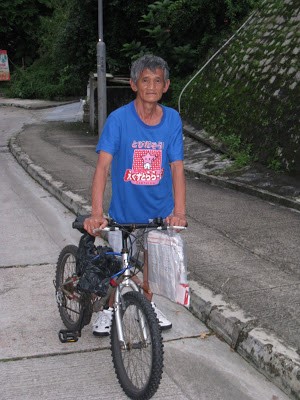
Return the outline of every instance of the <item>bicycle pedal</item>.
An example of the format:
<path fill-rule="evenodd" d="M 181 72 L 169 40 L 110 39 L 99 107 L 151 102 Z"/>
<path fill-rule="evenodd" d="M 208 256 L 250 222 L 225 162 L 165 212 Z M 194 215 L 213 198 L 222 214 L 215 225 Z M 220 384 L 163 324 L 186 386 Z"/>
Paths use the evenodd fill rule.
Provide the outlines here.
<path fill-rule="evenodd" d="M 72 343 L 77 342 L 80 335 L 79 336 L 78 332 L 74 332 L 66 330 L 60 330 L 59 333 L 59 340 L 63 343 Z"/>

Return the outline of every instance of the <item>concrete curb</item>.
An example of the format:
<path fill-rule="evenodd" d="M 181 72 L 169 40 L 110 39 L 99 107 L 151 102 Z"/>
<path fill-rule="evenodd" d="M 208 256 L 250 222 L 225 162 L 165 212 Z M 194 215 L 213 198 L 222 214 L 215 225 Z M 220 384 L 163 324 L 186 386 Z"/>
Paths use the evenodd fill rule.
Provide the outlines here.
<path fill-rule="evenodd" d="M 190 311 L 201 320 L 245 359 L 253 365 L 254 367 L 293 399 L 300 400 L 300 357 L 295 348 L 289 348 L 278 338 L 271 333 L 258 327 L 256 319 L 249 316 L 245 316 L 244 312 L 235 305 L 231 305 L 225 302 L 220 295 L 216 295 L 208 289 L 203 287 L 194 281 L 190 281 L 191 293 L 191 304 Z"/>
<path fill-rule="evenodd" d="M 300 200 L 299 202 L 290 198 L 288 198 L 260 189 L 254 187 L 249 185 L 233 181 L 227 178 L 222 178 L 190 170 L 186 170 L 186 174 L 191 177 L 195 177 L 204 182 L 215 185 L 221 187 L 232 189 L 254 196 L 258 197 L 266 201 L 272 202 L 286 207 L 295 209 L 300 211 Z"/>
<path fill-rule="evenodd" d="M 14 107 L 28 109 L 36 110 L 40 110 L 49 108 L 53 108 L 59 106 L 71 104 L 78 102 L 80 100 L 72 100 L 63 102 L 62 100 L 61 102 L 57 101 L 35 100 L 9 99 L 0 99 L 0 106 L 7 107 Z"/>
<path fill-rule="evenodd" d="M 196 128 L 185 121 L 183 121 L 183 131 L 189 136 L 197 140 L 202 142 L 213 149 L 214 150 L 225 154 L 226 153 L 226 149 L 224 144 L 218 141 L 215 137 L 211 136 L 210 137 L 204 129 L 196 129 Z"/>
<path fill-rule="evenodd" d="M 227 304 L 222 298 L 196 282 L 190 280 L 191 294 L 191 304 L 190 311 L 201 320 L 245 359 L 294 400 L 300 400 L 300 358 L 295 349 L 286 347 L 280 340 L 273 335 L 257 327 L 257 321 L 253 318 L 245 315 L 243 311 L 234 305 Z M 63 182 L 56 180 L 42 168 L 34 164 L 27 154 L 22 151 L 17 142 L 18 134 L 9 140 L 9 149 L 19 163 L 28 173 L 35 180 L 70 210 L 76 214 L 89 214 L 92 210 L 84 198 L 71 192 Z M 211 177 L 204 174 L 199 174 L 199 178 L 209 183 L 240 190 L 245 191 L 244 185 L 231 185 L 231 182 L 225 181 L 219 178 Z M 264 197 L 270 201 L 275 201 L 270 193 L 270 197 Z M 247 192 L 254 195 L 256 191 L 252 188 L 252 193 Z"/>
<path fill-rule="evenodd" d="M 74 193 L 67 188 L 63 182 L 55 180 L 54 178 L 41 167 L 34 164 L 28 155 L 24 153 L 17 143 L 18 134 L 9 140 L 9 148 L 11 152 L 19 163 L 31 177 L 35 180 L 50 193 L 60 201 L 63 205 L 76 214 L 89 214 L 91 211 L 91 207 L 87 205 L 87 201 L 82 197 Z"/>

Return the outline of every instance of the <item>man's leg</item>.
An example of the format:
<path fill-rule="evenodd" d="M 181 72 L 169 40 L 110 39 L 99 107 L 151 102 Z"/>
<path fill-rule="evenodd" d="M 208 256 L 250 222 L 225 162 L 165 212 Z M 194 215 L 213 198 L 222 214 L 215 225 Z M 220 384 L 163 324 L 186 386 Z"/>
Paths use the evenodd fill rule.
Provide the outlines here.
<path fill-rule="evenodd" d="M 143 290 L 145 296 L 151 303 L 153 295 L 153 294 L 149 287 L 148 262 L 148 251 L 146 250 L 144 250 L 144 257 L 143 276 L 143 283 L 141 286 Z"/>
<path fill-rule="evenodd" d="M 148 252 L 146 249 L 144 252 L 144 258 L 143 279 L 143 283 L 141 286 L 143 290 L 144 294 L 145 297 L 150 301 L 159 321 L 159 324 L 162 330 L 166 330 L 171 328 L 172 324 L 166 317 L 156 306 L 154 302 L 152 302 L 153 293 L 150 289 L 149 285 L 148 262 Z"/>

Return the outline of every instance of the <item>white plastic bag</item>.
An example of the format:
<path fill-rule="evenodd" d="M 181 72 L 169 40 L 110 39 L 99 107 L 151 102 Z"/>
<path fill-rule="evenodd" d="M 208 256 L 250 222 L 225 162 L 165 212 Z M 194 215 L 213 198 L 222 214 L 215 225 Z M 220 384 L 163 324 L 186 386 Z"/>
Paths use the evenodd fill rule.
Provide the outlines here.
<path fill-rule="evenodd" d="M 180 304 L 189 307 L 190 303 L 190 296 L 189 285 L 187 279 L 187 267 L 185 243 L 181 235 L 173 230 L 161 231 L 154 230 L 149 232 L 148 237 L 148 248 L 149 282 L 151 290 L 156 294 L 164 296 L 172 301 Z"/>

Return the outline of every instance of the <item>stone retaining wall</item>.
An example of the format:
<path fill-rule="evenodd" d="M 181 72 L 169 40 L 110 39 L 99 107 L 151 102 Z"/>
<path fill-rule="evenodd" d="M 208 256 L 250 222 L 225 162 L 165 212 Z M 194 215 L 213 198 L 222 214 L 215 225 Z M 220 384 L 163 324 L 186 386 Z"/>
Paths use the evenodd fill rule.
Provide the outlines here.
<path fill-rule="evenodd" d="M 225 49 L 205 69 L 191 84 L 183 95 L 182 110 L 184 118 L 197 125 L 204 128 L 209 134 L 218 135 L 231 135 L 240 136 L 244 142 L 252 145 L 252 149 L 258 160 L 276 169 L 281 167 L 288 171 L 300 171 L 299 93 L 300 73 L 299 67 L 300 51 L 300 0 L 265 0 L 249 22 Z"/>

